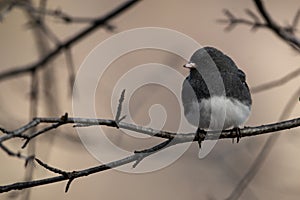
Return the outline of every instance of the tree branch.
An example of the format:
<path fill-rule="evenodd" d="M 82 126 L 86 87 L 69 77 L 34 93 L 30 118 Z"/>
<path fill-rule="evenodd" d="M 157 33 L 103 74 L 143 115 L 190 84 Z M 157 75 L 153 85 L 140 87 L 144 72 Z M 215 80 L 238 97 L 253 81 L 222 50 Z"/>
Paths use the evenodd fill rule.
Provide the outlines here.
<path fill-rule="evenodd" d="M 242 18 L 235 17 L 229 10 L 225 10 L 224 13 L 227 19 L 223 19 L 219 20 L 218 21 L 222 23 L 226 23 L 229 25 L 224 29 L 228 31 L 229 31 L 233 29 L 237 24 L 244 24 L 252 27 L 252 30 L 256 30 L 258 28 L 266 28 L 270 30 L 274 33 L 281 39 L 288 43 L 290 46 L 298 51 L 300 51 L 300 38 L 298 38 L 295 34 L 295 30 L 299 20 L 300 15 L 299 10 L 296 14 L 293 20 L 291 25 L 285 27 L 280 25 L 275 21 L 272 18 L 265 8 L 264 3 L 260 0 L 253 0 L 259 13 L 263 19 L 264 21 L 265 22 L 260 22 L 259 18 L 252 11 L 248 9 L 246 9 L 246 14 L 253 20 L 250 20 Z"/>
<path fill-rule="evenodd" d="M 149 128 L 128 124 L 124 122 L 120 122 L 118 127 L 131 130 L 141 133 L 163 138 L 167 138 L 167 140 L 149 149 L 134 152 L 134 154 L 119 160 L 83 170 L 70 172 L 65 172 L 56 168 L 51 167 L 37 159 L 35 160 L 45 168 L 55 173 L 59 173 L 59 176 L 43 179 L 24 182 L 20 182 L 8 185 L 0 186 L 0 193 L 7 192 L 13 190 L 19 190 L 67 180 L 71 181 L 77 178 L 90 175 L 99 172 L 118 167 L 133 162 L 137 162 L 132 166 L 134 167 L 143 159 L 159 151 L 164 148 L 167 148 L 174 145 L 194 141 L 205 138 L 207 140 L 214 140 L 218 139 L 214 135 L 215 131 L 208 131 L 198 136 L 193 133 L 178 133 L 178 134 L 169 132 L 156 130 Z M 91 125 L 104 125 L 112 127 L 116 127 L 117 126 L 114 120 L 102 119 L 97 119 L 75 118 L 68 117 L 67 119 L 59 118 L 36 118 L 26 125 L 14 131 L 11 131 L 0 137 L 0 143 L 24 133 L 29 127 L 33 127 L 41 123 L 50 123 L 73 124 L 77 123 Z M 241 137 L 251 136 L 269 133 L 294 128 L 300 126 L 300 118 L 295 118 L 295 119 L 254 127 L 248 127 L 241 129 Z M 232 138 L 237 137 L 235 130 L 223 130 L 219 139 Z M 14 137 L 7 138 L 10 134 Z M 170 143 L 171 139 L 173 143 Z"/>
<path fill-rule="evenodd" d="M 30 188 L 42 185 L 68 180 L 65 190 L 66 193 L 69 188 L 71 182 L 76 179 L 81 177 L 86 176 L 103 171 L 104 171 L 124 165 L 135 161 L 138 162 L 133 165 L 134 167 L 143 159 L 157 152 L 166 147 L 166 141 L 160 144 L 148 149 L 144 150 L 140 152 L 135 152 L 134 154 L 122 159 L 105 164 L 78 171 L 66 172 L 62 170 L 50 166 L 44 163 L 40 160 L 36 158 L 35 159 L 40 165 L 50 171 L 55 173 L 60 174 L 59 176 L 43 179 L 25 182 L 20 182 L 8 185 L 0 186 L 0 193 L 7 192 L 13 190 L 21 190 L 26 188 Z M 173 145 L 177 143 L 171 144 Z"/>
<path fill-rule="evenodd" d="M 245 10 L 246 14 L 248 14 L 251 19 L 252 17 L 252 20 L 241 18 L 239 18 L 234 15 L 229 10 L 225 9 L 224 10 L 223 12 L 227 19 L 220 19 L 216 21 L 220 23 L 224 23 L 229 24 L 225 28 L 226 31 L 231 31 L 236 25 L 240 24 L 244 24 L 253 28 L 250 28 L 254 31 L 258 28 L 267 28 L 267 25 L 264 23 L 260 22 L 259 18 L 250 10 L 248 9 Z"/>
<path fill-rule="evenodd" d="M 36 8 L 27 2 L 23 1 L 17 1 L 15 2 L 14 2 L 13 6 L 16 6 L 26 10 L 34 14 L 40 14 L 50 16 L 59 20 L 65 23 L 92 23 L 94 20 L 94 18 L 82 17 L 74 17 L 66 13 L 59 9 L 52 10 L 50 9 L 44 9 Z"/>
<path fill-rule="evenodd" d="M 291 46 L 299 51 L 300 51 L 300 39 L 296 37 L 293 33 L 293 31 L 286 31 L 290 29 L 285 28 L 287 27 L 282 27 L 280 26 L 274 21 L 266 10 L 264 6 L 264 3 L 260 0 L 254 0 L 254 1 L 259 12 L 266 22 L 269 29 L 273 31 L 277 36 L 290 44 Z M 298 13 L 295 17 L 295 18 L 293 21 L 295 22 L 294 25 L 297 25 L 298 19 Z"/>
<path fill-rule="evenodd" d="M 93 21 L 91 25 L 79 33 L 63 42 L 59 45 L 57 45 L 55 49 L 51 51 L 41 59 L 36 62 L 32 64 L 26 65 L 27 66 L 16 67 L 5 72 L 0 73 L 0 81 L 9 78 L 19 75 L 27 74 L 36 69 L 40 69 L 44 68 L 46 63 L 47 63 L 56 57 L 63 49 L 68 48 L 80 41 L 82 39 L 90 34 L 98 28 L 107 26 L 108 22 L 130 8 L 138 2 L 141 0 L 129 0 L 102 17 L 97 18 Z"/>
<path fill-rule="evenodd" d="M 82 124 L 88 126 L 99 126 L 97 125 L 113 127 L 117 128 L 115 120 L 107 119 L 80 118 L 67 117 L 69 118 L 65 119 L 63 117 L 59 118 L 48 118 L 38 117 L 40 118 L 35 118 L 27 124 L 13 131 L 9 131 L 3 128 L 0 129 L 3 132 L 7 132 L 6 134 L 0 137 L 0 143 L 1 143 L 10 139 L 18 137 L 29 139 L 31 138 L 23 133 L 28 130 L 42 123 L 51 123 L 52 125 L 36 132 L 32 134 L 35 138 L 43 133 L 46 133 L 45 129 L 53 129 L 58 126 L 54 124 L 60 124 L 60 126 L 66 124 Z M 152 136 L 158 137 L 166 139 L 174 139 L 175 137 L 184 141 L 189 141 L 193 140 L 196 141 L 200 138 L 195 137 L 195 133 L 179 133 L 171 132 L 149 128 L 132 124 L 129 124 L 125 122 L 119 122 L 118 126 L 121 128 Z M 290 120 L 253 127 L 247 127 L 240 129 L 241 137 L 246 137 L 259 135 L 294 128 L 300 126 L 300 118 L 296 118 Z M 238 137 L 234 129 L 229 129 L 227 130 L 222 130 L 221 134 L 219 139 L 234 138 Z M 218 131 L 208 131 L 202 130 L 199 137 L 205 137 L 205 140 L 216 140 L 215 133 Z"/>

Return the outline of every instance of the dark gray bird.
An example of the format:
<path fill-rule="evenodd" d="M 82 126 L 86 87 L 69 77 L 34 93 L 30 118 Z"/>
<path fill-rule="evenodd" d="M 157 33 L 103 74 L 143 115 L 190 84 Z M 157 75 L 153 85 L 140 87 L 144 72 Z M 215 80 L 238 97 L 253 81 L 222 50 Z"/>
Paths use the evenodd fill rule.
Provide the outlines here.
<path fill-rule="evenodd" d="M 247 120 L 250 114 L 252 101 L 250 92 L 246 81 L 246 77 L 244 72 L 238 68 L 231 58 L 224 54 L 218 49 L 211 47 L 205 47 L 196 51 L 192 56 L 189 63 L 185 64 L 184 67 L 189 68 L 190 72 L 189 76 L 184 80 L 182 90 L 182 101 L 184 109 L 184 113 L 189 123 L 201 129 L 217 130 L 230 128 L 231 127 L 237 128 Z"/>

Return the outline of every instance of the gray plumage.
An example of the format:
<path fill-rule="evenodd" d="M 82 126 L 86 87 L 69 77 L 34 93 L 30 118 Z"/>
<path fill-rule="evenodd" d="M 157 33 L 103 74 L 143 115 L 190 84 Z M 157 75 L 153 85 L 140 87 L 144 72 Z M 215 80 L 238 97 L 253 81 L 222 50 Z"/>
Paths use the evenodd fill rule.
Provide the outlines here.
<path fill-rule="evenodd" d="M 223 109 L 221 104 L 224 103 L 224 108 L 227 113 L 225 123 L 223 128 L 226 128 L 234 126 L 238 126 L 248 118 L 252 102 L 250 92 L 246 81 L 246 77 L 244 72 L 238 68 L 232 59 L 215 48 L 211 47 L 205 47 L 196 51 L 192 56 L 189 63 L 193 66 L 187 68 L 190 68 L 190 75 L 184 80 L 182 90 L 182 99 L 185 115 L 190 123 L 201 128 L 208 128 L 211 121 L 218 120 L 216 115 L 214 120 L 211 114 L 212 106 L 219 106 L 217 109 Z M 188 115 L 198 112 L 200 117 L 199 121 Z M 196 101 L 199 105 L 198 111 L 195 111 L 195 103 Z M 210 102 L 210 101 L 213 96 L 214 101 Z M 249 112 L 245 109 L 249 107 Z M 191 87 L 193 90 L 191 93 Z M 213 102 L 217 102 L 216 105 Z"/>

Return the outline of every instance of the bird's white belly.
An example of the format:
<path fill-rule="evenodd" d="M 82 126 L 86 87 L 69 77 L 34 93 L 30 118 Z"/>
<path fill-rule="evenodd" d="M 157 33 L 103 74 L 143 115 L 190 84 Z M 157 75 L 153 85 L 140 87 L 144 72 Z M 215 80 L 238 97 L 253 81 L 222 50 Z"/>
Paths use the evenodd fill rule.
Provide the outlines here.
<path fill-rule="evenodd" d="M 250 108 L 239 101 L 234 99 L 223 97 L 225 96 L 215 96 L 209 99 L 205 99 L 200 102 L 200 104 L 196 101 L 189 105 L 191 107 L 190 112 L 185 115 L 187 119 L 192 125 L 197 126 L 199 125 L 199 129 L 200 128 L 215 130 L 226 129 L 232 127 L 237 127 L 245 123 L 248 118 L 250 114 Z M 200 117 L 199 114 L 199 109 L 200 111 Z"/>

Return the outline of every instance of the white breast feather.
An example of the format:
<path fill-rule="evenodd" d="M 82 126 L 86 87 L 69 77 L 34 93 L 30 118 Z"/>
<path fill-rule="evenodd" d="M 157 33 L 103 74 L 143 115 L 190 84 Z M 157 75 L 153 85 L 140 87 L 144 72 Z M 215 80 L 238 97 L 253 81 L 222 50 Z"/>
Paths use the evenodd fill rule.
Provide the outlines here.
<path fill-rule="evenodd" d="M 185 116 L 191 124 L 198 127 L 199 109 L 199 105 L 200 107 L 201 116 L 200 123 L 200 128 L 211 129 L 226 129 L 232 127 L 237 127 L 245 123 L 248 118 L 250 114 L 250 108 L 239 101 L 234 99 L 227 98 L 223 96 L 213 96 L 210 100 L 206 99 L 202 100 L 200 104 L 196 101 L 189 105 L 192 107 L 190 112 Z"/>

